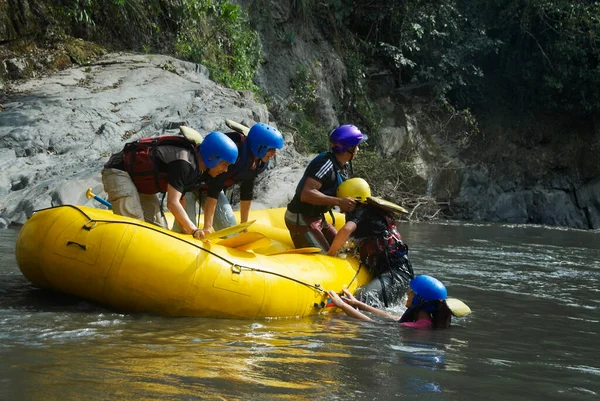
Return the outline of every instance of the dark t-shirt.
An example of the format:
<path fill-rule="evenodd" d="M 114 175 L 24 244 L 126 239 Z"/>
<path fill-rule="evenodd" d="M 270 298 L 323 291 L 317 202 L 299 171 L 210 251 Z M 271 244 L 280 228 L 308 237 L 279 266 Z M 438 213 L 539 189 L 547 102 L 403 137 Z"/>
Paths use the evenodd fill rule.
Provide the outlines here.
<path fill-rule="evenodd" d="M 198 175 L 193 167 L 188 163 L 182 160 L 175 160 L 166 165 L 167 173 L 167 180 L 168 184 L 181 193 L 185 193 L 197 189 L 202 183 L 210 181 L 212 177 L 208 175 L 208 172 Z"/>
<path fill-rule="evenodd" d="M 356 230 L 353 232 L 352 237 L 358 239 L 372 237 L 380 237 L 385 235 L 388 230 L 387 224 L 385 216 L 387 212 L 375 206 L 367 204 L 361 204 L 352 211 L 346 213 L 346 222 L 350 221 L 354 222 L 357 226 Z"/>
<path fill-rule="evenodd" d="M 316 217 L 330 210 L 333 207 L 326 205 L 314 205 L 301 201 L 301 193 L 307 178 L 311 178 L 321 183 L 320 192 L 329 196 L 336 196 L 336 192 L 339 185 L 343 182 L 348 179 L 348 165 L 341 166 L 332 152 L 325 152 L 320 154 L 311 161 L 305 171 L 303 176 L 298 185 L 294 197 L 288 206 L 289 211 L 293 213 L 301 213 L 312 217 Z"/>

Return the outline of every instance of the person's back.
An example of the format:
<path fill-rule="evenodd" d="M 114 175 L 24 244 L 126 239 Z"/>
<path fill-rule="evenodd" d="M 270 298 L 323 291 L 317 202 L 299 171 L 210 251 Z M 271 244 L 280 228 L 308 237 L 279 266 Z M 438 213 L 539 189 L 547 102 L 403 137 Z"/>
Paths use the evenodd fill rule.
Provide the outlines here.
<path fill-rule="evenodd" d="M 102 171 L 103 184 L 115 213 L 149 222 L 167 228 L 162 207 L 159 203 L 157 193 L 165 193 L 166 205 L 184 232 L 198 238 L 204 237 L 209 230 L 199 229 L 185 213 L 185 201 L 183 197 L 185 193 L 195 189 L 205 180 L 213 179 L 227 170 L 228 166 L 237 160 L 238 152 L 234 142 L 221 132 L 211 132 L 198 144 L 193 144 L 182 137 L 170 136 L 151 138 L 145 138 L 126 144 L 122 151 L 112 155 Z"/>

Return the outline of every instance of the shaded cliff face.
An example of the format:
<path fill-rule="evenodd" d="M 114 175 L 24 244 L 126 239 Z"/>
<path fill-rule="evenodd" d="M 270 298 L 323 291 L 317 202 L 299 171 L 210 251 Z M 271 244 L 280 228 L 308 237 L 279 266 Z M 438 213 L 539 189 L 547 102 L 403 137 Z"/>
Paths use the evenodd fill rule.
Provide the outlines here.
<path fill-rule="evenodd" d="M 231 119 L 251 127 L 256 121 L 273 124 L 264 105 L 256 103 L 251 93 L 223 88 L 208 79 L 208 73 L 204 67 L 165 56 L 111 54 L 91 65 L 71 68 L 43 78 L 13 83 L 13 92 L 4 98 L 0 114 L 0 208 L 3 222 L 23 223 L 35 210 L 61 204 L 94 204 L 85 197 L 85 190 L 90 186 L 94 193 L 103 195 L 100 172 L 109 155 L 122 149 L 125 143 L 142 137 L 177 133 L 179 125 L 186 124 L 204 134 L 215 130 L 228 131 L 224 119 Z M 295 152 L 290 137 L 286 135 L 286 146 L 278 155 L 277 161 L 270 170 L 260 176 L 255 206 L 272 207 L 284 206 L 291 198 L 295 185 L 299 179 L 308 160 Z"/>
<path fill-rule="evenodd" d="M 464 175 L 460 191 L 454 199 L 453 204 L 458 217 L 463 219 L 518 223 L 530 223 L 586 229 L 600 229 L 600 129 L 593 119 L 575 119 L 565 116 L 531 115 L 527 118 L 504 115 L 501 110 L 494 113 L 483 113 L 480 118 L 481 134 L 472 147 L 461 153 L 462 160 L 470 166 Z"/>

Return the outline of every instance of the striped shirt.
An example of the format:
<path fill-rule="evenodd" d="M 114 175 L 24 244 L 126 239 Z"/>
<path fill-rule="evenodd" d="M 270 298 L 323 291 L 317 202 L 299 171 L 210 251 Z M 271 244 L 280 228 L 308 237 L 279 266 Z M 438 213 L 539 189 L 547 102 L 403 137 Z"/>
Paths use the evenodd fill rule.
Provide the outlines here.
<path fill-rule="evenodd" d="M 320 205 L 313 205 L 301 201 L 301 193 L 307 178 L 311 178 L 321 183 L 320 192 L 329 196 L 335 196 L 338 186 L 344 181 L 348 179 L 348 165 L 341 166 L 332 152 L 324 152 L 315 157 L 309 164 L 305 171 L 303 176 L 298 185 L 294 197 L 288 206 L 288 210 L 293 213 L 301 213 L 311 217 L 317 217 L 330 210 L 332 206 Z"/>

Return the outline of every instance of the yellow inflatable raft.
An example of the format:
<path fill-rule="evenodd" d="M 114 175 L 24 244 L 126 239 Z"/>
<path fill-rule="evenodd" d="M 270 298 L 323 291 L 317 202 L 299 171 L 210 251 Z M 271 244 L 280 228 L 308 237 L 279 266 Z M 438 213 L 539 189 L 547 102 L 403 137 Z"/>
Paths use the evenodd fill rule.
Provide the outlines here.
<path fill-rule="evenodd" d="M 37 287 L 51 289 L 76 296 L 126 312 L 147 312 L 171 316 L 231 317 L 240 318 L 300 317 L 337 309 L 327 308 L 326 289 L 341 291 L 345 287 L 352 291 L 370 281 L 370 274 L 353 258 L 335 258 L 320 254 L 304 254 L 299 250 L 290 251 L 293 247 L 283 220 L 284 209 L 252 211 L 250 218 L 257 220 L 246 233 L 222 240 L 201 241 L 136 220 L 116 215 L 111 212 L 92 208 L 65 205 L 36 212 L 22 227 L 16 244 L 16 258 L 22 273 Z M 338 225 L 343 224 L 343 216 L 339 214 Z"/>

